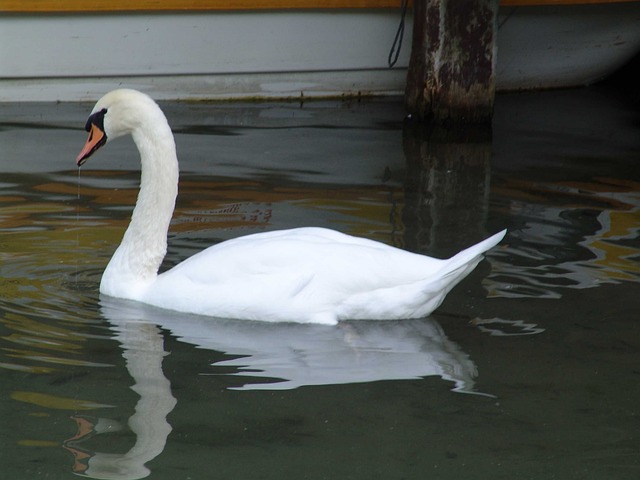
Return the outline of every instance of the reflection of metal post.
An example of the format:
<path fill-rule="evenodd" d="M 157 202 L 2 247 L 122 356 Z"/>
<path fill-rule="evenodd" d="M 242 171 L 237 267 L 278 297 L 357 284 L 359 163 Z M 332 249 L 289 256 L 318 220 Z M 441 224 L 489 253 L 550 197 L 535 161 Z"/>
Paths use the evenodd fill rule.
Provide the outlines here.
<path fill-rule="evenodd" d="M 405 205 L 403 214 L 405 249 L 442 256 L 447 256 L 487 235 L 484 229 L 487 214 L 490 178 L 491 132 L 488 126 L 480 126 L 462 130 L 427 129 L 424 124 L 407 122 L 403 129 L 403 147 L 407 165 L 407 173 L 405 183 Z"/>
<path fill-rule="evenodd" d="M 413 39 L 405 96 L 405 102 L 409 113 L 418 119 L 432 121 L 438 124 L 487 122 L 492 116 L 495 87 L 495 74 L 498 0 L 415 0 L 414 5 L 414 16 Z"/>

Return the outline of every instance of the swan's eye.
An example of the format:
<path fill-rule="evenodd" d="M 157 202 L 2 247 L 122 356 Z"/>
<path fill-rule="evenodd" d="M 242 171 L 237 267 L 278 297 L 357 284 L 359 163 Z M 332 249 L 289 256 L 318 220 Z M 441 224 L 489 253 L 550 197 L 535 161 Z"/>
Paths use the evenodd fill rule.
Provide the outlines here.
<path fill-rule="evenodd" d="M 88 119 L 85 126 L 85 130 L 90 133 L 91 129 L 91 125 L 93 124 L 100 128 L 101 131 L 104 131 L 104 117 L 107 112 L 107 108 L 103 108 L 103 109 L 91 115 Z"/>

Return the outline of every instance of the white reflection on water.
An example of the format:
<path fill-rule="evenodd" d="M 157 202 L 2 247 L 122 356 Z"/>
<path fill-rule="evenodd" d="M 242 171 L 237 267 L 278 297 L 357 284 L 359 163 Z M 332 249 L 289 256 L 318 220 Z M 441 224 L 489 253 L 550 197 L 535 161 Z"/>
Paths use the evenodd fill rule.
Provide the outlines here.
<path fill-rule="evenodd" d="M 529 323 L 519 320 L 510 320 L 498 318 L 484 319 L 476 318 L 470 322 L 481 331 L 489 334 L 493 336 L 510 336 L 533 335 L 542 333 L 546 330 L 533 323 Z"/>
<path fill-rule="evenodd" d="M 134 480 L 147 477 L 151 471 L 144 465 L 163 452 L 167 438 L 172 429 L 166 419 L 177 403 L 171 392 L 171 386 L 162 369 L 162 359 L 166 354 L 161 333 L 155 325 L 131 322 L 124 322 L 114 327 L 117 332 L 115 337 L 121 342 L 127 368 L 135 383 L 131 388 L 140 396 L 133 415 L 128 419 L 128 424 L 136 439 L 135 444 L 125 453 L 107 453 L 82 449 L 82 443 L 97 434 L 110 433 L 121 428 L 113 420 L 106 418 L 90 419 L 86 417 L 74 417 L 78 425 L 78 434 L 63 443 L 64 447 L 74 455 L 75 461 L 73 468 L 74 473 L 96 479 Z"/>
<path fill-rule="evenodd" d="M 64 442 L 64 447 L 75 456 L 74 473 L 92 478 L 129 480 L 145 478 L 151 471 L 144 465 L 163 452 L 171 428 L 166 418 L 177 403 L 171 392 L 171 385 L 161 369 L 165 354 L 162 335 L 157 325 L 169 330 L 181 340 L 200 347 L 224 352 L 238 357 L 217 363 L 213 366 L 236 367 L 238 376 L 247 376 L 247 382 L 240 389 L 284 390 L 313 385 L 325 385 L 438 376 L 455 384 L 454 391 L 473 393 L 473 379 L 477 374 L 475 365 L 457 345 L 449 340 L 436 322 L 428 319 L 392 322 L 366 322 L 342 323 L 338 328 L 318 325 L 280 324 L 215 319 L 183 315 L 138 304 L 104 297 L 101 301 L 101 310 L 116 332 L 115 338 L 121 343 L 127 368 L 135 383 L 131 388 L 140 396 L 128 424 L 136 439 L 134 446 L 125 453 L 106 453 L 83 448 L 82 443 L 95 435 L 112 433 L 122 427 L 109 418 L 74 417 L 78 425 L 78 434 Z M 271 380 L 255 382 L 248 377 Z"/>
<path fill-rule="evenodd" d="M 392 322 L 343 322 L 338 327 L 226 320 L 186 315 L 154 308 L 142 304 L 101 297 L 102 314 L 117 328 L 133 322 L 156 324 L 170 331 L 182 341 L 204 348 L 231 355 L 235 358 L 215 363 L 213 367 L 236 367 L 235 375 L 246 377 L 246 383 L 239 389 L 250 390 L 284 390 L 314 385 L 329 385 L 438 376 L 454 383 L 453 391 L 474 393 L 474 378 L 477 374 L 475 365 L 461 349 L 447 338 L 439 324 L 431 319 L 423 319 Z"/>

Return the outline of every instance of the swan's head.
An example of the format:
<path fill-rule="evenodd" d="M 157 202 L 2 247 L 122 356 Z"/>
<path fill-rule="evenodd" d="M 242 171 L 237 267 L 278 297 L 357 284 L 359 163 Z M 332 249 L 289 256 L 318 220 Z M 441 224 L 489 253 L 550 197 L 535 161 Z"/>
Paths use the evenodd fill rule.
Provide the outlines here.
<path fill-rule="evenodd" d="M 85 129 L 89 134 L 87 141 L 77 157 L 76 162 L 78 166 L 83 165 L 88 158 L 108 141 L 124 135 L 130 134 L 143 127 L 147 124 L 152 124 L 157 121 L 158 115 L 166 122 L 158 105 L 147 95 L 135 90 L 127 89 L 119 89 L 110 92 L 103 96 L 95 105 L 85 125 Z"/>

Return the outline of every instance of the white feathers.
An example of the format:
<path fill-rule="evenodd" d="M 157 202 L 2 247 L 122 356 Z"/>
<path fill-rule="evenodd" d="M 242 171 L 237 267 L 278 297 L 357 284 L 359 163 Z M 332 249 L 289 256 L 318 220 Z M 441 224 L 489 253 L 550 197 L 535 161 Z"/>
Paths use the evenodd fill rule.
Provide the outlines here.
<path fill-rule="evenodd" d="M 100 292 L 111 296 L 136 300 L 167 309 L 217 317 L 255 320 L 334 324 L 342 319 L 395 319 L 424 317 L 438 307 L 448 292 L 478 264 L 483 253 L 501 241 L 506 231 L 497 234 L 447 260 L 440 260 L 408 252 L 376 242 L 321 228 L 303 228 L 250 235 L 221 243 L 202 251 L 161 275 L 157 271 L 166 250 L 166 237 L 177 193 L 178 166 L 172 134 L 159 107 L 146 95 L 130 90 L 118 90 L 108 94 L 96 104 L 94 112 L 105 108 L 104 125 L 107 138 L 131 133 L 140 152 L 142 169 L 140 192 L 127 232 L 103 275 Z"/>

